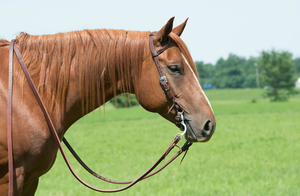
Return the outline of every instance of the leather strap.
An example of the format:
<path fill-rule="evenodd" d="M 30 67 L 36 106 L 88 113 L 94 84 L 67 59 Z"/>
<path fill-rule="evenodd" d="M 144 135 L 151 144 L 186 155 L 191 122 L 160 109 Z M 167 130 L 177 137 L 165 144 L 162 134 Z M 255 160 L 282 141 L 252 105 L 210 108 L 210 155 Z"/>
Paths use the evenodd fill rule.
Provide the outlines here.
<path fill-rule="evenodd" d="M 147 171 L 135 180 L 131 181 L 125 181 L 123 182 L 110 180 L 97 174 L 87 167 L 70 146 L 65 138 L 62 139 L 66 145 L 70 150 L 75 157 L 79 162 L 82 165 L 92 174 L 100 179 L 104 180 L 108 182 L 122 184 L 129 184 L 122 188 L 111 190 L 98 189 L 90 185 L 85 182 L 76 174 L 71 165 L 63 149 L 56 131 L 44 105 L 34 85 L 20 54 L 18 49 L 13 40 L 12 39 L 10 50 L 13 55 L 13 50 L 14 50 L 21 66 L 31 88 L 39 104 L 44 115 L 50 130 L 54 138 L 69 169 L 76 179 L 89 188 L 101 192 L 118 192 L 129 188 L 138 182 L 149 177 L 154 175 L 163 169 L 183 152 L 188 150 L 192 143 L 186 142 L 182 148 L 179 147 L 180 151 L 176 154 L 162 167 L 155 172 L 151 173 L 168 154 L 177 145 L 181 138 L 180 136 L 176 136 L 165 152 L 163 154 Z M 11 114 L 8 121 L 11 126 Z M 9 170 L 10 175 L 14 173 L 10 170 Z M 158 51 L 157 53 L 159 54 L 164 51 Z M 11 101 L 8 107 L 11 108 Z M 8 164 L 12 164 L 12 161 Z M 11 190 L 13 189 L 9 189 L 9 191 Z M 11 76 L 12 79 L 12 73 Z M 11 85 L 12 88 L 12 82 Z"/>
<path fill-rule="evenodd" d="M 117 181 L 106 178 L 98 174 L 88 167 L 77 154 L 64 137 L 63 140 L 65 144 L 74 157 L 81 165 L 84 169 L 97 178 L 110 183 L 117 184 L 129 184 L 133 182 L 134 181 Z M 151 173 L 141 179 L 142 180 L 143 180 L 152 176 L 158 173 L 168 165 L 180 155 L 184 152 L 187 152 L 189 148 L 192 144 L 193 143 L 189 142 L 186 141 L 184 145 L 181 148 L 178 146 L 174 143 L 176 147 L 178 147 L 180 150 L 168 161 L 160 168 L 154 172 Z M 169 147 L 164 154 L 165 158 L 167 156 L 170 151 Z M 172 144 L 169 145 L 172 146 Z"/>
<path fill-rule="evenodd" d="M 176 115 L 175 119 L 178 126 L 180 126 L 182 120 L 184 120 L 181 117 L 184 110 L 181 108 L 176 99 L 174 95 L 170 89 L 166 76 L 164 75 L 160 64 L 158 59 L 158 55 L 165 51 L 165 50 L 169 48 L 170 44 L 170 39 L 168 36 L 168 44 L 162 47 L 160 50 L 156 51 L 155 51 L 154 47 L 153 38 L 155 36 L 156 32 L 151 32 L 150 37 L 150 48 L 152 55 L 153 59 L 155 63 L 160 76 L 160 83 L 165 92 L 167 96 L 173 103 L 168 112 L 170 112 L 175 106 L 176 111 Z"/>
<path fill-rule="evenodd" d="M 8 114 L 7 135 L 8 155 L 8 162 L 9 180 L 9 184 L 8 195 L 11 196 L 13 195 L 13 172 L 14 174 L 13 167 L 13 156 L 12 137 L 12 98 L 13 88 L 12 90 L 13 84 L 13 50 L 14 40 L 12 40 L 10 44 L 9 57 L 9 72 L 8 91 Z"/>

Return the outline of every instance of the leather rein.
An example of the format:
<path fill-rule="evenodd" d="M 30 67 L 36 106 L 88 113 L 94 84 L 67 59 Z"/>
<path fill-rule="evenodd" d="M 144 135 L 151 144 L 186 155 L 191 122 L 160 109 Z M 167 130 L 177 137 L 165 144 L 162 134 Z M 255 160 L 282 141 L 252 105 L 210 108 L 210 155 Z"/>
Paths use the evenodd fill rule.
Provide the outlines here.
<path fill-rule="evenodd" d="M 67 165 L 69 169 L 76 179 L 89 188 L 101 192 L 118 192 L 129 188 L 138 182 L 145 179 L 150 177 L 158 173 L 185 151 L 185 155 L 192 144 L 192 143 L 186 141 L 184 145 L 180 148 L 177 144 L 182 138 L 186 131 L 186 127 L 184 123 L 184 118 L 183 114 L 184 110 L 178 104 L 175 97 L 170 89 L 166 76 L 164 76 L 161 66 L 158 59 L 158 55 L 165 51 L 169 47 L 170 43 L 170 39 L 168 36 L 168 44 L 157 51 L 154 50 L 153 39 L 155 32 L 150 33 L 150 47 L 152 55 L 160 76 L 160 83 L 165 92 L 167 96 L 173 103 L 169 110 L 169 112 L 174 108 L 176 112 L 176 117 L 175 117 L 177 126 L 183 125 L 184 131 L 182 134 L 178 133 L 173 140 L 165 152 L 161 156 L 149 169 L 136 179 L 131 181 L 117 181 L 111 180 L 100 175 L 96 173 L 92 170 L 83 162 L 70 145 L 64 136 L 62 140 L 70 151 L 79 163 L 91 174 L 97 178 L 111 183 L 118 184 L 129 184 L 122 188 L 110 190 L 100 189 L 94 187 L 90 185 L 85 182 L 76 174 L 69 161 L 64 151 L 59 138 L 53 124 L 45 107 L 34 85 L 25 65 L 23 61 L 20 53 L 15 43 L 15 40 L 12 40 L 10 44 L 9 57 L 9 71 L 8 94 L 8 128 L 7 132 L 8 152 L 8 160 L 9 182 L 9 191 L 8 189 L 9 196 L 13 196 L 13 159 L 12 136 L 12 103 L 13 81 L 13 55 L 15 51 L 15 53 L 31 88 L 37 100 L 44 115 L 50 130 Z M 168 161 L 160 168 L 156 171 L 152 172 L 165 158 L 169 153 L 175 146 L 179 148 L 179 151 Z M 184 159 L 184 155 L 181 161 Z"/>

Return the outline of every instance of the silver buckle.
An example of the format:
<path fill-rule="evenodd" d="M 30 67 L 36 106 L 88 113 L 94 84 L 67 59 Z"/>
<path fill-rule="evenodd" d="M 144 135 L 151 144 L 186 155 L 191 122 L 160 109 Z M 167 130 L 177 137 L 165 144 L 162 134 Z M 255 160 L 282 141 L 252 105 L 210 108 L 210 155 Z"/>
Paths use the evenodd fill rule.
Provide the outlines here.
<path fill-rule="evenodd" d="M 181 120 L 180 124 L 184 127 L 183 133 L 177 133 L 176 136 L 180 136 L 182 138 L 185 134 L 187 129 L 185 124 L 184 121 L 183 111 L 181 115 Z"/>
<path fill-rule="evenodd" d="M 165 80 L 167 84 L 168 82 L 166 76 L 164 76 L 160 77 L 159 81 L 160 79 L 160 84 L 162 84 Z"/>

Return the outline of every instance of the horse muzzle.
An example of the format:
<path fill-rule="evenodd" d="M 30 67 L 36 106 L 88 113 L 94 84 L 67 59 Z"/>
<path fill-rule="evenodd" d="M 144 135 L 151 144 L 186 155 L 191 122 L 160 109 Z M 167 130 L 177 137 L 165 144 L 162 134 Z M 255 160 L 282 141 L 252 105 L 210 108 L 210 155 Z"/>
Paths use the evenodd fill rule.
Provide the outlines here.
<path fill-rule="evenodd" d="M 214 134 L 216 126 L 216 123 L 209 120 L 208 119 L 200 129 L 194 125 L 193 126 L 193 122 L 186 117 L 185 117 L 183 122 L 185 125 L 186 126 L 185 139 L 190 142 L 205 142 L 209 141 L 213 134 Z"/>

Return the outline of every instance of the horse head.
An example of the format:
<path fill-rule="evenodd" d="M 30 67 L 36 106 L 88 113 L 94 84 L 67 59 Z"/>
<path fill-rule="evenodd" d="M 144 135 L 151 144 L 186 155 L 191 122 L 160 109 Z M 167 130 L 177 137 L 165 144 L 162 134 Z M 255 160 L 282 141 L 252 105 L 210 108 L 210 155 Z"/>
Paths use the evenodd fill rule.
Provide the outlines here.
<path fill-rule="evenodd" d="M 215 131 L 216 124 L 216 120 L 210 103 L 202 89 L 198 80 L 198 75 L 196 67 L 186 46 L 180 37 L 186 25 L 187 19 L 185 22 L 173 29 L 173 17 L 154 35 L 153 40 L 154 49 L 157 51 L 168 45 L 168 48 L 158 55 L 159 64 L 163 73 L 166 77 L 171 90 L 179 106 L 183 111 L 183 120 L 186 127 L 186 131 L 185 138 L 191 142 L 204 142 L 209 140 Z M 152 56 L 149 52 L 143 63 L 141 75 L 139 79 L 138 84 L 136 95 L 139 102 L 146 110 L 158 113 L 166 119 L 176 124 L 176 119 L 177 112 L 172 102 L 160 84 L 159 80 L 160 76 Z"/>

